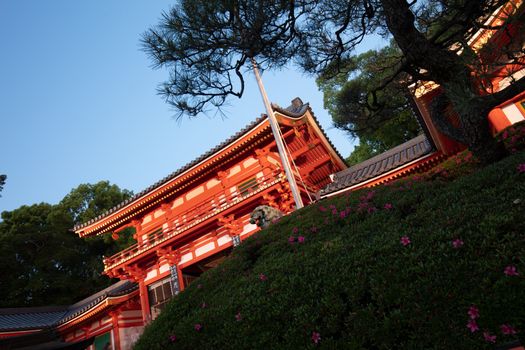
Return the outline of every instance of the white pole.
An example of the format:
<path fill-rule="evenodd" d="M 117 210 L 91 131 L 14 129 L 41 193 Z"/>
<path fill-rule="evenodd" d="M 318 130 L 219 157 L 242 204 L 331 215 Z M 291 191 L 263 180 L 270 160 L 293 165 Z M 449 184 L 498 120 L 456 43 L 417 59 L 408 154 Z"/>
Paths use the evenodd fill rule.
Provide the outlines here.
<path fill-rule="evenodd" d="M 280 136 L 279 129 L 273 110 L 269 101 L 260 76 L 256 61 L 252 57 L 251 59 L 257 83 L 265 106 L 269 121 L 272 130 L 287 179 L 288 180 L 297 209 L 304 207 L 304 205 L 292 171 L 290 165 L 288 158 L 286 154 L 283 142 Z"/>

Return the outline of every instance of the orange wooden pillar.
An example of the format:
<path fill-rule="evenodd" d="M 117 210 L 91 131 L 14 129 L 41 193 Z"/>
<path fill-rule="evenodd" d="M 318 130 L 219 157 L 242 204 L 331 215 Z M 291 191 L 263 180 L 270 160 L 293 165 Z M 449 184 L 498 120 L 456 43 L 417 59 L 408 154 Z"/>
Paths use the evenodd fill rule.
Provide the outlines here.
<path fill-rule="evenodd" d="M 119 313 L 117 310 L 113 310 L 109 312 L 109 316 L 111 317 L 112 325 L 113 344 L 113 349 L 118 350 L 122 349 L 121 348 L 120 337 L 120 332 L 118 322 Z"/>
<path fill-rule="evenodd" d="M 140 300 L 142 315 L 144 325 L 147 325 L 151 320 L 151 315 L 149 302 L 147 286 L 146 286 L 144 281 L 140 280 L 139 282 L 138 280 L 139 286 Z"/>

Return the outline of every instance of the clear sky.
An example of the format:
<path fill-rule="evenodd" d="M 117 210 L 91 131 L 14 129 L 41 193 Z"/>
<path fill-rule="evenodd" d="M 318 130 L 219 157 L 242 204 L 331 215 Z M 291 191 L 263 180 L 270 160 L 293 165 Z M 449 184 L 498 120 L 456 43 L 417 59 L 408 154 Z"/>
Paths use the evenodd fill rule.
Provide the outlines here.
<path fill-rule="evenodd" d="M 79 184 L 106 180 L 137 193 L 189 162 L 230 136 L 258 117 L 264 110 L 253 76 L 247 76 L 247 90 L 244 98 L 232 100 L 226 109 L 227 119 L 202 117 L 177 123 L 170 108 L 156 93 L 156 87 L 167 75 L 165 71 L 155 71 L 139 44 L 140 36 L 147 28 L 157 23 L 163 10 L 167 10 L 174 1 L 114 0 L 77 1 L 65 0 L 0 0 L 0 174 L 7 174 L 8 179 L 0 200 L 0 212 L 40 202 L 56 203 Z M 310 103 L 315 114 L 342 155 L 347 156 L 353 148 L 353 143 L 345 134 L 333 128 L 328 114 L 322 107 L 322 94 L 318 91 L 313 78 L 304 76 L 292 68 L 278 72 L 265 72 L 263 78 L 270 100 L 284 107 L 297 96 Z"/>

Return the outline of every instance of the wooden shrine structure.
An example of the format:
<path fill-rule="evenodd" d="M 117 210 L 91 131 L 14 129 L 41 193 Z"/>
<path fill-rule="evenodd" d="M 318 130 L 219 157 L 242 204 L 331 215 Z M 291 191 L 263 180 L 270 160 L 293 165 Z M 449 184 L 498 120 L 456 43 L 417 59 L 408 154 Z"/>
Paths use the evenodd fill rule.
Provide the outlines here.
<path fill-rule="evenodd" d="M 294 211 L 294 201 L 284 174 L 267 117 L 262 116 L 235 135 L 195 160 L 128 200 L 113 208 L 95 219 L 73 228 L 81 238 L 110 233 L 115 239 L 124 229 L 133 228 L 135 244 L 113 256 L 104 258 L 104 274 L 122 281 L 80 303 L 66 308 L 44 309 L 33 308 L 12 313 L 6 309 L 3 317 L 0 311 L 0 337 L 9 337 L 33 334 L 43 340 L 55 336 L 54 340 L 84 346 L 91 339 L 93 349 L 97 349 L 104 341 L 116 349 L 128 349 L 145 324 L 156 318 L 169 299 L 181 291 L 205 271 L 216 266 L 228 255 L 232 248 L 260 229 L 249 221 L 250 214 L 258 205 L 268 205 L 287 213 Z M 330 175 L 346 168 L 345 163 L 326 136 L 308 105 L 296 98 L 288 108 L 273 106 L 293 166 L 293 170 L 304 203 L 308 204 L 315 198 L 315 194 L 330 182 Z M 18 317 L 27 327 L 20 327 L 20 323 L 9 321 Z"/>
<path fill-rule="evenodd" d="M 145 325 L 157 316 L 172 296 L 183 290 L 205 271 L 218 265 L 235 246 L 258 231 L 258 227 L 249 222 L 250 213 L 259 205 L 268 205 L 287 213 L 294 211 L 294 201 L 284 173 L 267 117 L 262 116 L 232 137 L 190 163 L 100 216 L 73 229 L 81 237 L 111 234 L 115 239 L 126 229 L 133 229 L 136 243 L 113 256 L 104 258 L 104 274 L 121 281 L 71 306 L 18 309 L 0 309 L 0 349 L 30 348 L 35 349 L 49 349 L 53 348 L 98 350 L 109 346 L 114 349 L 130 349 Z M 376 157 L 348 168 L 323 131 L 309 106 L 296 97 L 288 108 L 273 106 L 288 152 L 303 201 L 307 205 L 317 198 L 324 198 L 365 187 L 375 186 L 415 172 L 423 171 L 465 147 L 439 132 L 430 118 L 430 102 L 440 91 L 440 86 L 426 82 L 415 90 L 415 108 L 425 133 Z M 493 110 L 488 117 L 494 133 L 525 119 L 525 91 Z M 503 67 L 498 71 L 494 71 L 490 82 L 496 91 L 510 83 L 512 79 L 522 79 L 525 71 L 522 67 Z M 480 30 L 470 41 L 471 47 L 478 51 L 488 42 L 506 41 L 505 35 L 496 31 Z M 497 24 L 509 13 L 517 13 L 523 19 L 523 0 L 511 0 L 488 20 L 487 24 Z M 524 20 L 515 29 L 517 34 L 522 33 Z"/>
<path fill-rule="evenodd" d="M 418 172 L 423 172 L 450 156 L 466 148 L 466 146 L 448 137 L 437 128 L 431 118 L 431 103 L 442 91 L 440 86 L 432 82 L 423 82 L 418 86 L 413 87 L 415 113 L 425 133 L 385 152 L 333 175 L 333 181 L 318 193 L 320 198 L 325 198 L 366 187 L 370 187 L 385 183 Z M 508 44 L 511 38 L 515 41 L 518 48 L 525 50 L 525 10 L 524 0 L 510 0 L 507 4 L 501 7 L 486 20 L 485 27 L 494 29 L 480 29 L 470 38 L 469 45 L 474 51 L 479 52 L 485 64 L 503 61 L 501 48 Z M 490 127 L 494 136 L 513 124 L 525 121 L 525 90 L 493 109 L 488 116 Z M 496 92 L 508 86 L 513 81 L 521 79 L 525 76 L 525 54 L 518 59 L 519 64 L 494 64 L 490 72 L 485 72 L 482 81 L 485 86 L 484 93 L 491 93 Z M 516 19 L 513 23 L 509 24 L 505 30 L 496 29 L 510 16 Z M 453 126 L 459 123 L 456 116 L 452 112 L 448 118 Z M 491 48 L 485 52 L 481 52 L 487 45 Z"/>

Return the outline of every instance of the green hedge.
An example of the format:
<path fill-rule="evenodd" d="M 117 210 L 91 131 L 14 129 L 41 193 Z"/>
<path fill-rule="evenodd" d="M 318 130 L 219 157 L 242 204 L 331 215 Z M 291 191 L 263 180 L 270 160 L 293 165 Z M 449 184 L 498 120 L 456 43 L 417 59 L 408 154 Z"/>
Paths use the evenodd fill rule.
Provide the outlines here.
<path fill-rule="evenodd" d="M 157 319 L 148 326 L 136 345 L 136 349 L 414 349 L 489 349 L 522 337 L 525 329 L 525 209 L 525 170 L 519 166 L 525 162 L 525 153 L 520 152 L 494 165 L 455 180 L 445 176 L 418 177 L 320 202 L 286 217 L 268 229 L 247 240 L 219 267 L 206 273 L 172 301 Z M 466 325 L 470 322 L 480 328 L 472 333 Z"/>

